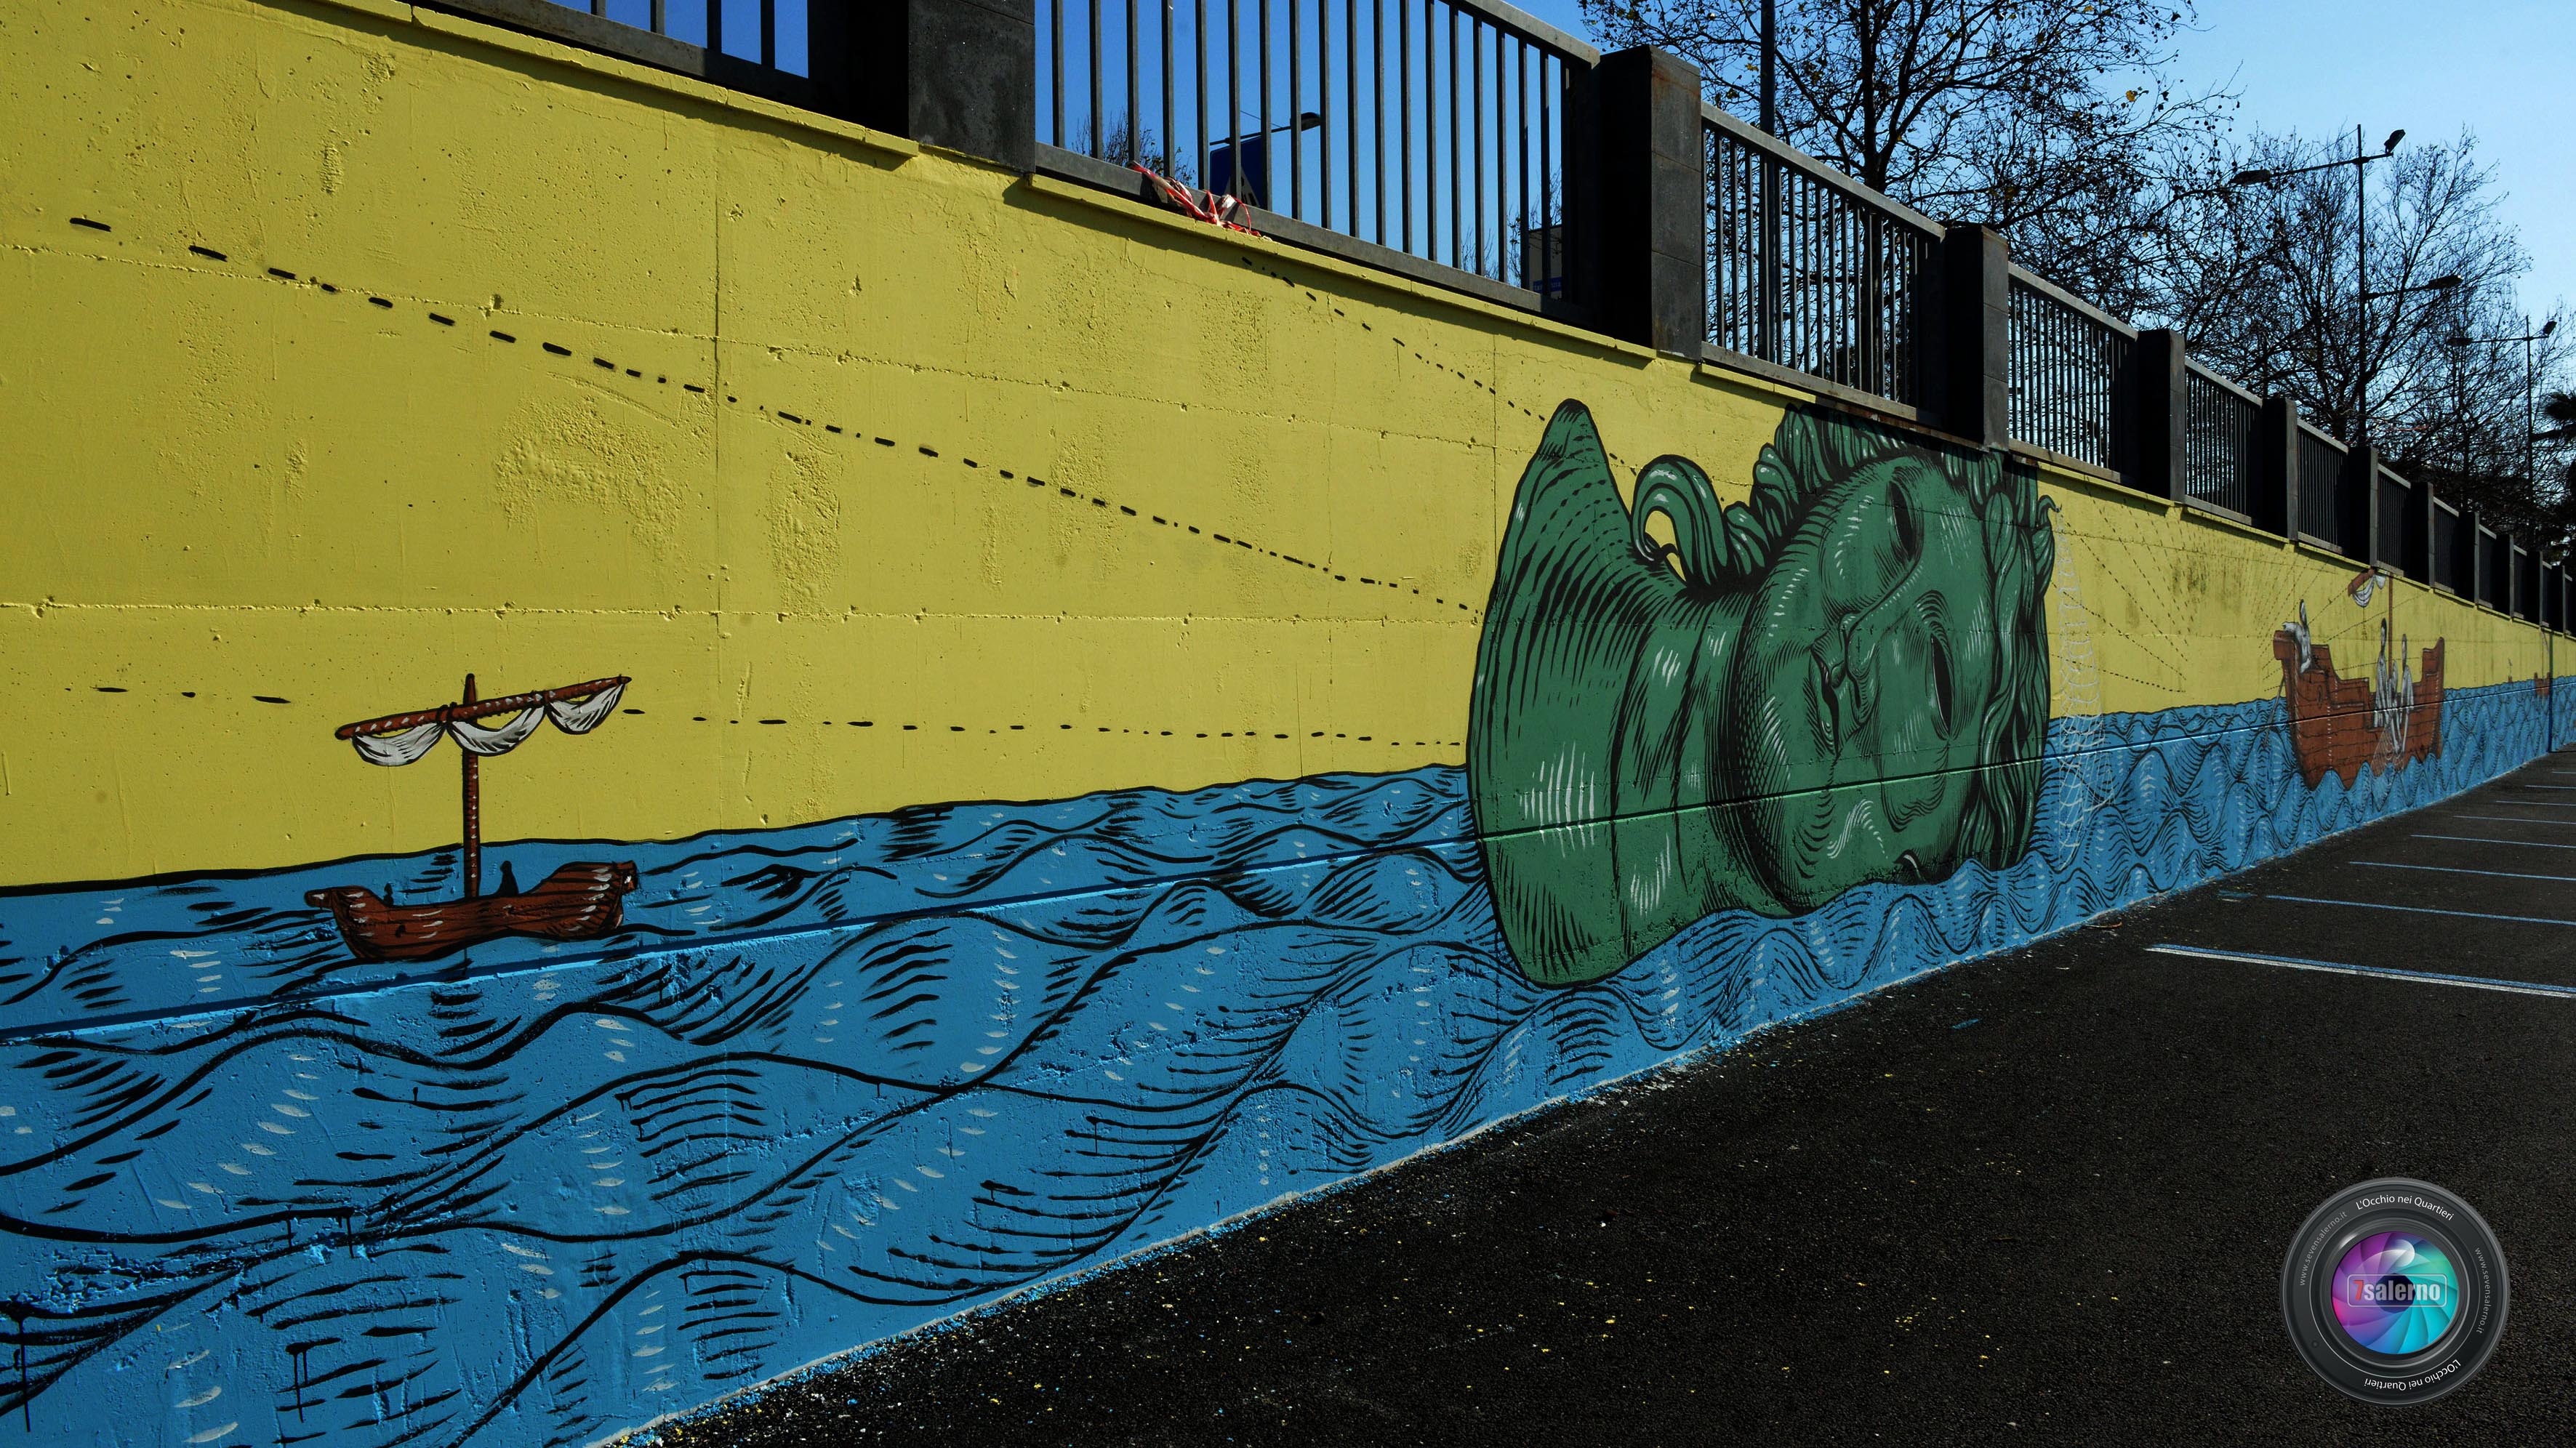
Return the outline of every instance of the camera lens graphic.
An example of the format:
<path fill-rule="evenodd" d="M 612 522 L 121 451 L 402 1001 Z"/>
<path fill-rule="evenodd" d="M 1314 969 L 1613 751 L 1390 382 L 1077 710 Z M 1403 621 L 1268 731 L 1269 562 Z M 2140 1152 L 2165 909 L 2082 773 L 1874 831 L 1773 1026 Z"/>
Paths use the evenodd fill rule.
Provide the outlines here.
<path fill-rule="evenodd" d="M 2343 1333 L 2362 1350 L 2387 1357 L 2407 1357 L 2434 1347 L 2448 1331 L 2461 1304 L 2458 1274 L 2446 1245 L 2426 1234 L 2392 1229 L 2366 1234 L 2348 1246 L 2336 1266 L 2332 1312 Z"/>
<path fill-rule="evenodd" d="M 2354 1184 L 2320 1204 L 2294 1238 L 2282 1270 L 2281 1301 L 2285 1325 L 2302 1360 L 2334 1389 L 2361 1401 L 2392 1405 L 2428 1402 L 2456 1390 L 2482 1369 L 2500 1340 L 2510 1300 L 2504 1254 L 2491 1228 L 2466 1202 L 2436 1185 L 2411 1179 L 2386 1178 Z"/>

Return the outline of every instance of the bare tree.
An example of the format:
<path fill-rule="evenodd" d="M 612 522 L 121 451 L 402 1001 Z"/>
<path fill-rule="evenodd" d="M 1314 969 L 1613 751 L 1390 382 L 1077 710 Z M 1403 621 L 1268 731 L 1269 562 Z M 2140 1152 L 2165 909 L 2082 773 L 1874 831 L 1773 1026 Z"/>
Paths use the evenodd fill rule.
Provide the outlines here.
<path fill-rule="evenodd" d="M 2194 356 L 2252 389 L 2292 397 L 2311 421 L 2349 442 L 2367 435 L 2402 470 L 2490 513 L 2533 524 L 2554 515 L 2560 489 L 2537 461 L 2555 455 L 2531 445 L 2524 349 L 2482 341 L 2536 330 L 2514 308 L 2515 286 L 2530 266 L 2513 231 L 2499 216 L 2493 173 L 2477 161 L 2473 137 L 2404 151 L 2371 169 L 2367 225 L 2369 301 L 2361 299 L 2354 168 L 2343 165 L 2258 185 L 2229 185 L 2224 178 L 2252 168 L 2279 173 L 2351 153 L 2342 139 L 2322 144 L 2257 134 L 2234 148 L 2185 194 L 2144 258 L 2151 292 L 2144 313 L 2183 330 Z M 2554 335 L 2532 354 L 2541 386 L 2564 376 Z"/>
<path fill-rule="evenodd" d="M 2020 262 L 2116 311 L 2139 299 L 2140 258 L 2181 195 L 2178 182 L 2202 169 L 2235 105 L 2226 90 L 2183 90 L 2171 80 L 2170 40 L 2193 19 L 2186 0 L 1778 0 L 1780 132 L 1787 142 L 1933 217 L 1989 223 L 2007 232 Z M 1585 16 L 1609 45 L 1654 44 L 1682 54 L 1700 66 L 1710 98 L 1741 117 L 1757 114 L 1760 0 L 1583 0 Z"/>

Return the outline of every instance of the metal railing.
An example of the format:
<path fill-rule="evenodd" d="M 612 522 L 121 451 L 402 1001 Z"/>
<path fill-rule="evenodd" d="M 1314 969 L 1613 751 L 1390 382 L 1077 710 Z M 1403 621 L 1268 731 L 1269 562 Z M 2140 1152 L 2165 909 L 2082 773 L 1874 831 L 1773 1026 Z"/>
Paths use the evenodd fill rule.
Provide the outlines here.
<path fill-rule="evenodd" d="M 1702 108 L 1707 171 L 1706 286 L 1708 341 L 1715 346 L 1912 407 L 1922 404 L 1921 342 L 1925 285 L 1942 227 L 1713 107 Z"/>
<path fill-rule="evenodd" d="M 2253 512 L 2258 470 L 2255 448 L 2261 409 L 2258 399 L 2196 363 L 2186 364 L 2185 491 L 2195 501 L 2250 519 Z"/>
<path fill-rule="evenodd" d="M 2413 484 L 2392 471 L 2379 467 L 2369 485 L 2375 488 L 2378 502 L 2373 559 L 2419 578 L 2426 572 L 2426 520 Z"/>
<path fill-rule="evenodd" d="M 1643 143 L 1599 126 L 1598 51 L 1499 0 L 1033 0 L 1020 18 L 981 8 L 1001 46 L 981 69 L 879 7 L 796 0 L 420 0 L 423 4 L 877 126 L 900 125 L 878 82 L 859 73 L 870 44 L 900 42 L 910 84 L 937 86 L 958 69 L 954 99 L 991 109 L 981 84 L 1017 68 L 1036 132 L 976 139 L 977 154 L 1027 165 L 1017 139 L 1039 140 L 1039 159 L 1096 182 L 1112 179 L 1063 151 L 1238 196 L 1263 209 L 1283 239 L 1340 250 L 1310 227 L 1403 254 L 1348 253 L 1422 278 L 1466 285 L 1462 272 L 1548 299 L 1589 300 L 1607 268 L 1636 266 L 1680 218 L 1659 190 L 1643 236 L 1595 203 L 1602 147 Z M 2140 376 L 2137 330 L 2020 266 L 2007 269 L 2004 298 L 1952 294 L 1991 286 L 1993 275 L 1949 274 L 1975 258 L 1941 254 L 1945 227 L 1713 107 L 1702 106 L 1705 346 L 1975 437 L 1986 425 L 1945 382 L 1995 365 L 1969 303 L 2008 311 L 2006 431 L 2011 440 L 2271 528 L 2278 525 L 2280 475 L 2256 397 L 2193 361 L 2171 405 L 2168 374 Z M 2394 476 L 2359 478 L 2343 447 L 2300 423 L 2291 531 L 2351 557 L 2394 561 L 2491 606 L 2545 612 L 2539 590 L 2564 584 L 2472 517 Z M 2139 478 L 2138 422 L 2165 426 L 2167 405 L 2185 409 L 2177 478 Z"/>
<path fill-rule="evenodd" d="M 1038 0 L 1037 139 L 1119 165 L 1136 165 L 1293 219 L 1545 295 L 1562 293 L 1566 271 L 1564 170 L 1568 79 L 1597 63 L 1597 51 L 1504 4 L 1450 0 Z"/>
<path fill-rule="evenodd" d="M 2010 274 L 2009 421 L 2013 438 L 2099 468 L 2121 468 L 2122 390 L 2135 340 L 2135 330 L 2042 279 L 2015 266 Z"/>
<path fill-rule="evenodd" d="M 818 8 L 827 29 L 840 20 L 838 9 L 809 0 L 421 0 L 429 8 L 463 14 L 801 106 L 815 106 L 820 98 L 811 71 L 812 34 Z"/>
<path fill-rule="evenodd" d="M 2298 532 L 2348 557 L 2359 558 L 2368 551 L 2363 541 L 2350 537 L 2350 485 L 2347 450 L 2339 443 L 2303 422 L 2299 426 L 2297 473 L 2298 481 Z"/>

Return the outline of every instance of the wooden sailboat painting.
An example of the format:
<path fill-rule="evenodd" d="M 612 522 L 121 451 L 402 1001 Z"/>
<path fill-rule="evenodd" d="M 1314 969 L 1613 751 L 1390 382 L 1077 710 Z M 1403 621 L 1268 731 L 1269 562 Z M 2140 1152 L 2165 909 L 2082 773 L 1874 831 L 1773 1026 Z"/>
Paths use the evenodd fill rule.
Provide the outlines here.
<path fill-rule="evenodd" d="M 467 675 L 460 702 L 343 725 L 335 732 L 371 764 L 397 768 L 425 758 L 442 736 L 455 739 L 462 757 L 461 896 L 453 901 L 398 905 L 361 886 L 343 885 L 306 892 L 307 903 L 330 911 L 346 944 L 359 959 L 373 961 L 428 959 L 500 937 L 516 935 L 567 941 L 593 939 L 617 930 L 622 920 L 622 897 L 638 887 L 634 862 L 573 862 L 560 866 L 536 886 L 520 892 L 505 863 L 501 890 L 487 897 L 481 890 L 479 761 L 514 750 L 548 720 L 566 734 L 587 734 L 612 714 L 629 678 L 622 676 L 485 700 L 477 698 L 474 675 Z"/>

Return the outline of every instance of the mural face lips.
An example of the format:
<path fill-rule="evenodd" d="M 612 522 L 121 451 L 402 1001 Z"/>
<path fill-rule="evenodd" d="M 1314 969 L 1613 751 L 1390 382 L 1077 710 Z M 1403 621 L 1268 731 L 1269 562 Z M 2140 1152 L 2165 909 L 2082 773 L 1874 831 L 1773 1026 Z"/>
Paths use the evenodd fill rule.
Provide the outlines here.
<path fill-rule="evenodd" d="M 1792 916 L 1865 882 L 1936 882 L 1973 857 L 2001 867 L 2026 849 L 2047 709 L 2047 651 L 2041 602 L 2054 550 L 2031 476 L 2007 477 L 1994 455 L 1941 452 L 1841 414 L 1793 411 L 1760 458 L 1749 503 L 1721 508 L 1709 478 L 1685 459 L 1660 458 L 1639 472 L 1633 506 L 1623 502 L 1588 411 L 1568 401 L 1553 418 L 1517 492 L 1480 643 L 1467 758 L 1480 844 L 1504 934 L 1521 969 L 1541 983 L 1574 984 L 1611 974 L 1703 917 L 1729 907 Z M 1660 514 L 1675 538 L 1662 544 L 1646 525 Z"/>

